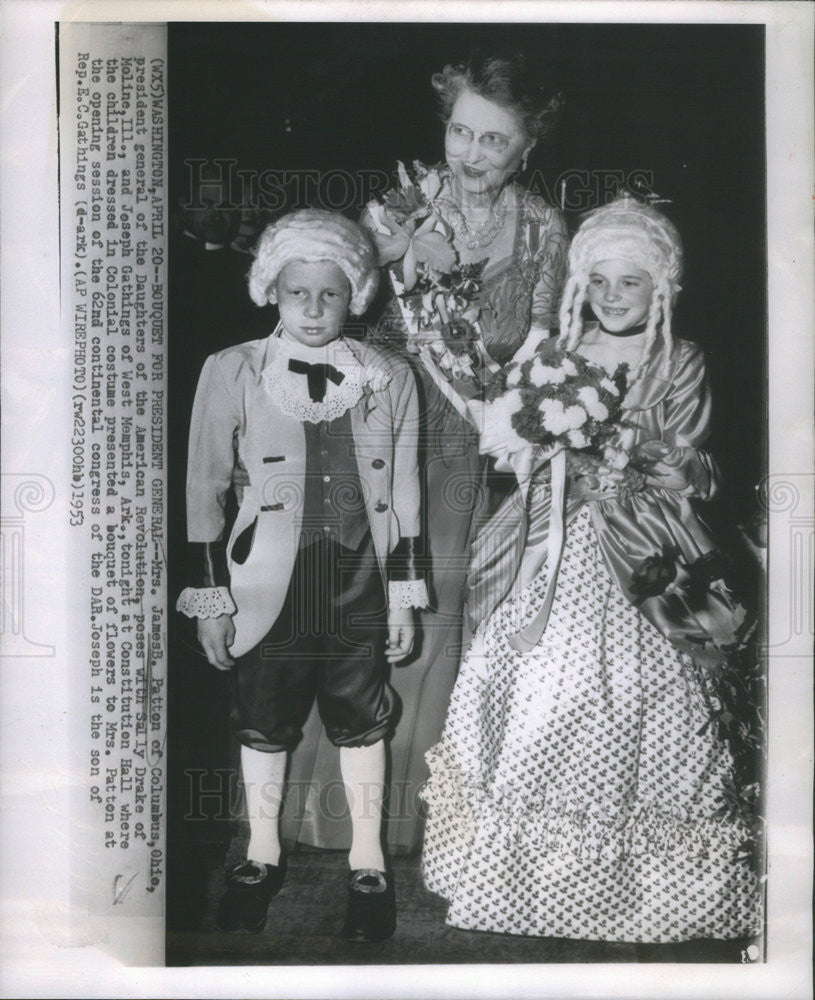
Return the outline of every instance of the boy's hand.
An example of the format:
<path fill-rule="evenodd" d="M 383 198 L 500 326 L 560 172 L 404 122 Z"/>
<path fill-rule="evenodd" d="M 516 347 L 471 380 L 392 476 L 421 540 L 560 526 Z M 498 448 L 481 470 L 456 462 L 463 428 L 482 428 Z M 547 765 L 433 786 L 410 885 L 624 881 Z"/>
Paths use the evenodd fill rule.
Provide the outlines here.
<path fill-rule="evenodd" d="M 395 663 L 407 657 L 413 649 L 415 630 L 413 611 L 409 608 L 394 608 L 388 610 L 388 641 L 385 656 L 390 663 Z"/>
<path fill-rule="evenodd" d="M 215 618 L 197 619 L 197 631 L 198 639 L 205 653 L 210 664 L 220 670 L 228 670 L 235 662 L 228 652 L 228 648 L 235 640 L 235 629 L 231 615 L 223 614 Z"/>

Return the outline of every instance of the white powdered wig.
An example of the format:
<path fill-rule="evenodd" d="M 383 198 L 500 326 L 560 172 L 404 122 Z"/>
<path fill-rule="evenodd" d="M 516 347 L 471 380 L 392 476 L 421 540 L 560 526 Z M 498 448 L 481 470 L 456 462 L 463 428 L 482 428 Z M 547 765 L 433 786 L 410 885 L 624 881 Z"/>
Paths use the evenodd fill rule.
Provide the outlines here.
<path fill-rule="evenodd" d="M 261 235 L 256 251 L 256 257 L 249 274 L 249 293 L 253 301 L 260 306 L 276 302 L 275 281 L 284 267 L 294 261 L 312 262 L 330 261 L 338 265 L 348 278 L 352 292 L 349 310 L 354 315 L 362 315 L 370 304 L 378 286 L 379 274 L 375 249 L 368 235 L 360 226 L 337 213 L 319 209 L 305 209 L 288 214 L 267 227 Z"/>
<path fill-rule="evenodd" d="M 569 276 L 565 285 L 560 310 L 560 339 L 565 349 L 573 350 L 580 340 L 583 326 L 581 315 L 592 268 L 602 261 L 616 259 L 627 261 L 650 275 L 654 288 L 646 324 L 646 336 L 640 365 L 635 374 L 637 378 L 658 336 L 662 336 L 668 357 L 673 345 L 671 330 L 672 307 L 680 288 L 683 258 L 681 239 L 674 225 L 660 211 L 625 194 L 588 215 L 576 233 L 569 249 Z"/>

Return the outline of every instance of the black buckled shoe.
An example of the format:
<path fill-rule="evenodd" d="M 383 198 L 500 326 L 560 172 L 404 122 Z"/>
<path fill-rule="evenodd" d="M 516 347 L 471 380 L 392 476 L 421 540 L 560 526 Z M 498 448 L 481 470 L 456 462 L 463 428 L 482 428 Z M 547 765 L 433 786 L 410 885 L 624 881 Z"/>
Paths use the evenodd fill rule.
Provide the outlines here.
<path fill-rule="evenodd" d="M 375 942 L 384 941 L 393 935 L 396 925 L 396 907 L 393 874 L 374 869 L 359 869 L 351 872 L 348 884 L 348 911 L 341 935 L 349 940 Z"/>
<path fill-rule="evenodd" d="M 282 856 L 278 865 L 261 864 L 248 860 L 232 868 L 226 875 L 226 891 L 220 902 L 216 919 L 218 929 L 226 931 L 243 931 L 249 933 L 258 933 L 265 925 L 269 903 L 282 887 L 286 872 L 286 858 Z"/>

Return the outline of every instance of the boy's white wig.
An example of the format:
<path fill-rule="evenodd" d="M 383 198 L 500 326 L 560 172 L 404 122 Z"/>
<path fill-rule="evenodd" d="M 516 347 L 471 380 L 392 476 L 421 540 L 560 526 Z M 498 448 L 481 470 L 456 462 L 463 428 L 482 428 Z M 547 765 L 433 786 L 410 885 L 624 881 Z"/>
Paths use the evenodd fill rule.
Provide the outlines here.
<path fill-rule="evenodd" d="M 671 321 L 673 304 L 680 288 L 683 258 L 681 239 L 675 227 L 662 213 L 626 194 L 587 215 L 573 239 L 569 251 L 569 275 L 564 290 L 560 310 L 560 336 L 566 350 L 574 350 L 580 339 L 583 326 L 581 312 L 586 299 L 590 273 L 593 267 L 602 261 L 616 259 L 627 261 L 651 277 L 654 289 L 646 325 L 646 336 L 642 358 L 647 358 L 660 331 L 668 354 L 672 350 Z"/>
<path fill-rule="evenodd" d="M 366 232 L 358 225 L 337 213 L 320 209 L 305 209 L 288 214 L 265 228 L 258 242 L 255 259 L 248 277 L 250 298 L 259 306 L 277 302 L 275 283 L 282 269 L 293 261 L 315 262 L 330 261 L 338 265 L 348 278 L 352 292 L 349 310 L 354 315 L 362 315 L 370 304 L 378 286 L 379 275 L 375 248 Z"/>

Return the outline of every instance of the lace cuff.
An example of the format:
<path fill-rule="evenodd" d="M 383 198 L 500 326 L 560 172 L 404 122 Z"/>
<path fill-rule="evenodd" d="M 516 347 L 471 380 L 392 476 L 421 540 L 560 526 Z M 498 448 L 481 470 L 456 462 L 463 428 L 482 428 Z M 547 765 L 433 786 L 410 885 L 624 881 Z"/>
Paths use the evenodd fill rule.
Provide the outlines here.
<path fill-rule="evenodd" d="M 388 599 L 389 607 L 393 609 L 416 608 L 427 608 L 429 603 L 426 585 L 424 580 L 415 580 L 388 581 Z"/>
<path fill-rule="evenodd" d="M 224 614 L 233 615 L 237 610 L 228 589 L 222 585 L 218 587 L 196 588 L 187 587 L 180 594 L 176 604 L 176 610 L 191 618 L 214 618 Z"/>

